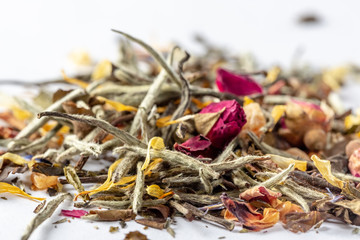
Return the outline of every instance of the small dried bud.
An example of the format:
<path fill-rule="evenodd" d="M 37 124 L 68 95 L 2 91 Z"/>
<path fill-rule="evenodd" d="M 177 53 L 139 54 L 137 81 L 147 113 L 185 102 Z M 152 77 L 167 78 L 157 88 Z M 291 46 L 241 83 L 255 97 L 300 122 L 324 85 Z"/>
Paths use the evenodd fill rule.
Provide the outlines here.
<path fill-rule="evenodd" d="M 294 156 L 294 157 L 299 158 L 306 160 L 310 160 L 309 156 L 303 151 L 301 149 L 294 147 L 295 148 L 290 148 L 286 150 L 286 152 Z"/>
<path fill-rule="evenodd" d="M 325 148 L 326 144 L 326 134 L 324 130 L 319 128 L 315 128 L 315 129 L 308 130 L 305 134 L 305 135 L 303 140 L 305 145 L 309 150 L 314 151 L 322 150 Z"/>
<path fill-rule="evenodd" d="M 350 157 L 348 165 L 348 167 L 352 175 L 356 177 L 360 177 L 360 148 L 359 148 L 355 150 Z"/>
<path fill-rule="evenodd" d="M 357 139 L 350 141 L 346 146 L 346 147 L 345 151 L 348 158 L 350 158 L 352 154 L 355 150 L 360 148 L 360 140 L 358 139 Z"/>

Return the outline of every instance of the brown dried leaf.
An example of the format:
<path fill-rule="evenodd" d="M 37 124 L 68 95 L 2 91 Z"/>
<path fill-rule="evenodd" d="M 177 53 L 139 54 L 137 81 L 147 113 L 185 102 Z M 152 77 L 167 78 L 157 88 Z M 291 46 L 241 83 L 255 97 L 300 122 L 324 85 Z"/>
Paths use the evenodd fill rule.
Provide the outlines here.
<path fill-rule="evenodd" d="M 161 230 L 165 228 L 166 222 L 162 219 L 156 219 L 152 220 L 148 219 L 138 219 L 134 221 L 142 225 L 153 228 Z"/>
<path fill-rule="evenodd" d="M 83 115 L 94 116 L 93 112 L 90 110 L 85 108 L 79 107 L 73 102 L 71 101 L 67 101 L 62 104 L 62 106 L 66 113 L 71 114 L 76 114 Z M 80 139 L 81 139 L 89 133 L 93 128 L 93 126 L 91 126 L 85 123 L 76 121 L 72 121 L 72 123 L 74 127 L 74 132 L 76 136 Z"/>
<path fill-rule="evenodd" d="M 121 209 L 119 210 L 91 210 L 88 215 L 87 215 L 82 218 L 88 218 L 93 220 L 106 221 L 118 221 L 120 220 L 125 221 L 129 221 L 135 219 L 136 216 L 131 209 Z"/>
<path fill-rule="evenodd" d="M 168 216 L 169 218 L 170 212 L 170 208 L 164 205 L 157 205 L 155 206 L 149 207 L 146 209 L 151 210 L 156 210 L 157 212 L 161 212 L 160 213 L 165 220 Z"/>
<path fill-rule="evenodd" d="M 318 224 L 318 223 L 327 219 L 327 214 L 323 212 L 313 211 L 312 211 L 308 213 L 297 212 L 287 213 L 289 214 L 285 215 L 285 219 L 284 224 L 285 222 L 284 228 L 289 230 L 295 233 L 300 232 L 306 232 L 312 228 L 314 226 Z"/>
<path fill-rule="evenodd" d="M 126 235 L 124 239 L 125 240 L 148 240 L 148 237 L 147 239 L 146 235 L 143 234 L 138 231 L 132 231 L 134 232 L 130 232 L 127 234 Z"/>

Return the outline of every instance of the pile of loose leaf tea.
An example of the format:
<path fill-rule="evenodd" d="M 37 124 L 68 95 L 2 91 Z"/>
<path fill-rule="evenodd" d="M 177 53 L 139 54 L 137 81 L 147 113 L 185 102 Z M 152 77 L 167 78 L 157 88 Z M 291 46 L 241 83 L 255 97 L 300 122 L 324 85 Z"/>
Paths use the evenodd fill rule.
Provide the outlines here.
<path fill-rule="evenodd" d="M 320 227 L 322 222 L 335 219 L 347 224 L 360 225 L 360 134 L 360 115 L 343 108 L 335 91 L 341 87 L 348 76 L 358 74 L 358 69 L 352 66 L 335 68 L 320 72 L 303 67 L 294 67 L 287 71 L 276 67 L 261 71 L 249 56 L 234 56 L 213 46 L 199 38 L 206 50 L 203 55 L 193 56 L 175 46 L 171 51 L 160 53 L 139 39 L 119 31 L 113 31 L 123 36 L 119 60 L 115 62 L 103 61 L 94 66 L 91 73 L 70 77 L 63 72 L 62 82 L 73 87 L 70 91 L 59 89 L 52 94 L 46 88 L 56 82 L 45 82 L 38 84 L 42 90 L 38 96 L 27 100 L 16 97 L 9 109 L 0 113 L 0 117 L 5 123 L 0 128 L 0 143 L 3 147 L 0 158 L 0 193 L 11 193 L 36 201 L 44 201 L 35 209 L 36 215 L 21 239 L 28 239 L 37 226 L 52 215 L 62 201 L 68 198 L 73 200 L 73 210 L 61 210 L 61 215 L 95 221 L 133 221 L 151 228 L 164 229 L 175 236 L 172 226 L 175 216 L 185 217 L 189 222 L 199 219 L 212 222 L 229 231 L 240 225 L 244 231 L 260 231 L 281 222 L 284 228 L 293 232 L 304 232 Z M 31 172 L 32 190 L 47 190 L 51 200 L 36 197 L 36 192 L 28 194 L 9 178 L 9 174 Z M 110 166 L 106 169 L 100 166 L 96 171 L 85 171 L 88 162 L 108 161 Z M 133 235 L 146 240 L 139 232 L 132 232 L 127 239 Z M 64 189 L 64 185 L 75 189 L 68 194 Z M 110 231 L 117 232 L 118 228 L 113 227 Z M 136 50 L 130 43 L 136 43 Z M 139 50 L 139 45 L 147 51 Z"/>

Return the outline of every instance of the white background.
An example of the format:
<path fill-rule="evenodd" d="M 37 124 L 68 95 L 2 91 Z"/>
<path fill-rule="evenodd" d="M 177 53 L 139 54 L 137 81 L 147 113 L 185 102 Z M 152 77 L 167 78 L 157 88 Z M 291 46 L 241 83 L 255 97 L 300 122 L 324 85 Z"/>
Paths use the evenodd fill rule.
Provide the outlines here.
<path fill-rule="evenodd" d="M 289 1 L 285 0 L 273 1 L 264 0 L 258 1 L 192 1 L 188 0 L 176 1 L 163 0 L 159 1 L 92 1 L 86 0 L 40 1 L 15 0 L 0 2 L 0 80 L 22 80 L 31 81 L 46 80 L 60 77 L 60 70 L 67 66 L 69 53 L 78 49 L 87 50 L 95 60 L 108 59 L 117 59 L 117 35 L 109 30 L 112 28 L 122 30 L 140 38 L 156 46 L 162 47 L 171 41 L 179 43 L 191 52 L 200 51 L 192 39 L 195 33 L 203 34 L 210 42 L 225 47 L 231 51 L 242 53 L 250 52 L 255 54 L 264 67 L 276 64 L 288 67 L 295 53 L 300 49 L 303 53 L 301 60 L 323 68 L 351 62 L 359 65 L 360 59 L 360 39 L 359 28 L 360 18 L 358 1 Z M 312 231 L 306 234 L 293 234 L 282 229 L 281 225 L 260 233 L 240 234 L 238 229 L 231 232 L 199 222 L 188 223 L 180 219 L 174 228 L 178 239 L 216 239 L 224 235 L 228 239 L 252 238 L 273 239 L 308 239 L 316 237 L 322 239 L 354 239 L 360 236 L 350 234 L 353 227 L 336 224 L 325 224 L 318 232 Z M 117 223 L 92 223 L 82 220 L 73 220 L 69 223 L 59 224 L 56 229 L 51 223 L 61 218 L 57 210 L 51 220 L 46 221 L 36 230 L 31 239 L 122 239 L 124 234 L 134 229 L 139 229 L 151 239 L 169 239 L 170 235 L 165 231 L 151 230 L 143 230 L 140 225 L 130 224 L 126 229 L 114 234 L 108 232 L 109 226 L 117 226 Z M 26 226 L 34 215 L 32 211 L 38 203 L 6 194 L 0 194 L 7 197 L 7 201 L 0 199 L 0 239 L 19 239 Z M 298 16 L 310 12 L 317 14 L 322 20 L 320 24 L 313 26 L 302 26 L 297 23 Z M 347 88 L 346 96 L 356 100 L 359 89 L 353 86 Z M 67 202 L 59 208 L 71 210 L 71 203 Z M 93 226 L 100 226 L 98 231 Z M 44 194 L 38 191 L 37 195 Z M 357 101 L 353 106 L 358 106 Z"/>

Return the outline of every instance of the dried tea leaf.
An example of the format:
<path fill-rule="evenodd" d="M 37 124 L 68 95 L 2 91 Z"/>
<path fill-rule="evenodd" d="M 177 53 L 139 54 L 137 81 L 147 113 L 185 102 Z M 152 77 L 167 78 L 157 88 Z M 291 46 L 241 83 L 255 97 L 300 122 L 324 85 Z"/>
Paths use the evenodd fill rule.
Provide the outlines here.
<path fill-rule="evenodd" d="M 169 217 L 170 213 L 170 208 L 168 206 L 162 205 L 155 205 L 157 206 L 153 206 L 146 208 L 149 210 L 155 210 L 159 212 L 160 212 L 160 215 L 161 213 L 163 219 L 165 219 Z"/>
<path fill-rule="evenodd" d="M 306 232 L 319 223 L 323 221 L 327 218 L 325 213 L 316 211 L 310 211 L 312 212 L 304 213 L 298 212 L 288 213 L 285 217 L 285 221 L 284 228 L 289 230 L 295 233 L 300 232 Z"/>
<path fill-rule="evenodd" d="M 110 233 L 114 233 L 119 231 L 119 227 L 110 226 L 109 231 Z"/>
<path fill-rule="evenodd" d="M 138 231 L 135 231 L 127 233 L 124 239 L 125 240 L 148 240 L 148 237 L 147 239 L 146 235 L 143 234 Z"/>
<path fill-rule="evenodd" d="M 82 217 L 84 219 L 100 221 L 120 221 L 118 220 L 125 221 L 129 221 L 135 219 L 136 215 L 131 209 L 122 209 L 118 210 L 90 210 L 90 212 L 86 215 Z"/>
<path fill-rule="evenodd" d="M 153 228 L 161 230 L 165 228 L 166 226 L 166 221 L 162 220 L 164 219 L 158 220 L 142 219 L 138 219 L 134 221 L 142 225 Z"/>
<path fill-rule="evenodd" d="M 335 202 L 334 205 L 340 206 L 346 208 L 350 210 L 354 213 L 358 215 L 360 215 L 360 199 L 354 199 L 352 200 L 344 200 Z"/>
<path fill-rule="evenodd" d="M 46 203 L 46 200 L 45 200 L 39 204 L 34 210 L 34 211 L 32 212 L 37 213 L 41 210 L 42 210 Z"/>
<path fill-rule="evenodd" d="M 59 224 L 67 222 L 69 220 L 67 218 L 63 218 L 59 220 L 52 223 L 53 224 Z"/>
<path fill-rule="evenodd" d="M 9 193 L 17 195 L 34 200 L 37 200 L 42 201 L 46 199 L 44 198 L 42 198 L 34 197 L 26 193 L 19 188 L 17 187 L 4 182 L 0 182 L 0 193 Z"/>

